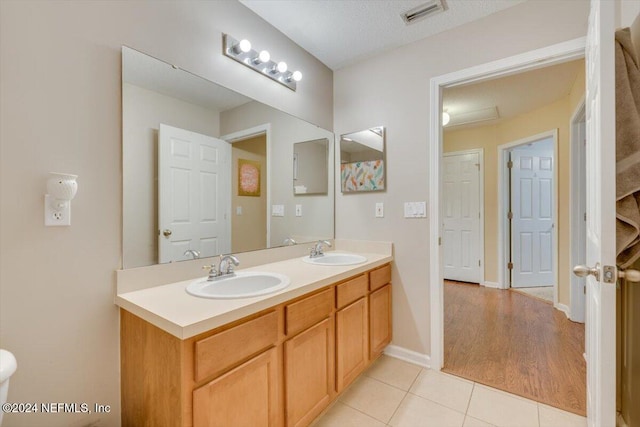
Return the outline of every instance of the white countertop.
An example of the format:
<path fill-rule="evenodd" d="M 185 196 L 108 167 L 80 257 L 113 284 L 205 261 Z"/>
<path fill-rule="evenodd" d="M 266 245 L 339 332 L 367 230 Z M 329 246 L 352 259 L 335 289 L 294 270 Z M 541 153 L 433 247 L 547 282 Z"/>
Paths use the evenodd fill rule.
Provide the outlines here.
<path fill-rule="evenodd" d="M 188 294 L 185 289 L 192 279 L 164 285 L 118 294 L 114 302 L 122 308 L 175 336 L 181 339 L 186 339 L 268 308 L 390 262 L 394 258 L 389 254 L 356 252 L 368 258 L 365 263 L 348 266 L 333 266 L 315 265 L 303 262 L 301 257 L 261 265 L 236 271 L 255 271 L 279 273 L 288 276 L 291 282 L 289 286 L 281 291 L 272 294 L 256 297 L 236 299 L 212 299 L 196 297 Z"/>

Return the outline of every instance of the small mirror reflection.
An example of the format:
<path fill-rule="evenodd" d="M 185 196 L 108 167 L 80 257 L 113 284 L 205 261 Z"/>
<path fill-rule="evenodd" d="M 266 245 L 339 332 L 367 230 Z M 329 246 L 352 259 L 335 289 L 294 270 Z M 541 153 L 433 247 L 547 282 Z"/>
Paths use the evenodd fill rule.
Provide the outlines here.
<path fill-rule="evenodd" d="M 380 126 L 356 132 L 342 135 L 340 141 L 340 149 L 341 189 L 342 193 L 377 191 L 382 191 L 386 189 L 385 164 L 385 136 L 384 127 Z"/>

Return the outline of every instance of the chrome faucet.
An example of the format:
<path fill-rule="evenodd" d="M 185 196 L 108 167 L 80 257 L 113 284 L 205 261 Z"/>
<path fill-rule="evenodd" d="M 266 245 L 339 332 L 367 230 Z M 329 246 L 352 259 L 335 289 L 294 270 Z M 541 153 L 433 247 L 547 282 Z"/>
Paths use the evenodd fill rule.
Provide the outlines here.
<path fill-rule="evenodd" d="M 319 240 L 319 241 L 315 243 L 315 245 L 311 248 L 309 257 L 312 258 L 320 257 L 324 255 L 323 245 L 325 245 L 330 247 L 332 246 L 330 242 L 326 240 Z"/>
<path fill-rule="evenodd" d="M 207 266 L 203 266 L 203 269 L 209 269 L 209 273 L 206 281 L 212 281 L 220 279 L 231 276 L 235 275 L 233 268 L 234 266 L 238 266 L 240 262 L 236 256 L 230 254 L 228 255 L 220 255 L 220 259 L 218 267 L 214 264 Z"/>
<path fill-rule="evenodd" d="M 284 239 L 283 244 L 286 245 L 295 245 L 298 243 L 292 238 L 288 237 Z"/>
<path fill-rule="evenodd" d="M 220 256 L 220 261 L 218 271 L 218 276 L 229 275 L 233 275 L 234 273 L 233 266 L 239 266 L 240 262 L 237 257 L 231 254 L 228 255 Z"/>
<path fill-rule="evenodd" d="M 193 258 L 191 259 L 196 259 L 200 258 L 200 254 L 199 251 L 190 249 L 187 249 L 183 254 L 183 256 L 190 256 Z"/>

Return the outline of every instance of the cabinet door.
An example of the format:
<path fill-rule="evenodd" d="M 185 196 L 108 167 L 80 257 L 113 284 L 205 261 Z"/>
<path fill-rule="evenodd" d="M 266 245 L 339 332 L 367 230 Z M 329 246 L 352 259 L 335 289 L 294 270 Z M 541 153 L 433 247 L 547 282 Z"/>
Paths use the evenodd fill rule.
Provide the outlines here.
<path fill-rule="evenodd" d="M 278 424 L 279 391 L 278 383 L 277 350 L 272 348 L 222 376 L 193 391 L 193 418 L 194 426 L 203 427 L 211 427 L 215 426 L 226 427 L 272 427 Z"/>
<path fill-rule="evenodd" d="M 358 376 L 363 370 L 367 364 L 368 360 L 368 321 L 367 298 L 362 298 L 336 313 L 336 383 L 337 391 L 340 392 Z"/>
<path fill-rule="evenodd" d="M 383 349 L 391 342 L 392 336 L 391 307 L 391 285 L 387 285 L 369 294 L 369 316 L 370 338 L 370 357 L 372 359 L 382 352 Z"/>
<path fill-rule="evenodd" d="M 285 369 L 286 407 L 287 426 L 306 426 L 329 404 L 334 395 L 334 345 L 333 322 L 332 318 L 328 318 L 284 343 Z"/>

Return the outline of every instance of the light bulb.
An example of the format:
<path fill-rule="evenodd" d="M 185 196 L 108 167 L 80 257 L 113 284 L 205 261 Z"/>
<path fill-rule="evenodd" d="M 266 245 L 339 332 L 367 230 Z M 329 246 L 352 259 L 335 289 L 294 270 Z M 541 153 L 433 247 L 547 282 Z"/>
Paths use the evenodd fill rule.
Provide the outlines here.
<path fill-rule="evenodd" d="M 302 73 L 299 71 L 294 71 L 292 75 L 292 79 L 297 82 L 301 81 L 302 77 Z"/>
<path fill-rule="evenodd" d="M 250 51 L 251 49 L 251 42 L 246 39 L 244 39 L 239 42 L 239 47 L 242 52 L 246 53 Z"/>
<path fill-rule="evenodd" d="M 258 58 L 260 62 L 265 63 L 270 61 L 270 54 L 268 51 L 264 50 L 262 50 L 259 54 Z"/>
<path fill-rule="evenodd" d="M 287 64 L 284 62 L 282 61 L 277 64 L 277 71 L 281 73 L 283 73 L 287 71 Z"/>
<path fill-rule="evenodd" d="M 442 125 L 445 126 L 450 122 L 450 116 L 446 111 L 442 113 Z"/>

